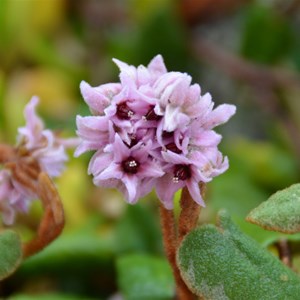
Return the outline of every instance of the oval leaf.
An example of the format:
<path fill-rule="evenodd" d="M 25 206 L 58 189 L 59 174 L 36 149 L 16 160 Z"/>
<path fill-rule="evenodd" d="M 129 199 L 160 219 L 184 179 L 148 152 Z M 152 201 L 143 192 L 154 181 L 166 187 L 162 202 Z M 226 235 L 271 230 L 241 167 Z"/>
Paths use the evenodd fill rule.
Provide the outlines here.
<path fill-rule="evenodd" d="M 4 279 L 13 273 L 20 264 L 22 257 L 22 247 L 20 239 L 18 234 L 11 230 L 5 230 L 0 233 L 0 254 L 1 252 L 0 259 L 0 280 Z"/>
<path fill-rule="evenodd" d="M 285 233 L 295 233 L 300 232 L 300 184 L 295 184 L 287 188 L 272 195 L 269 199 L 253 210 L 251 211 L 246 220 L 262 227 L 265 229 L 270 230 L 277 231 Z"/>
<path fill-rule="evenodd" d="M 276 258 L 271 254 L 259 246 L 256 242 L 239 231 L 224 211 L 219 214 L 219 223 L 217 226 L 211 225 L 206 225 L 194 230 L 186 236 L 179 249 L 177 255 L 177 261 L 183 278 L 187 285 L 194 293 L 207 299 L 216 299 L 220 300 L 227 299 L 234 300 L 273 299 L 299 299 L 300 291 L 300 280 L 296 274 L 286 267 Z"/>

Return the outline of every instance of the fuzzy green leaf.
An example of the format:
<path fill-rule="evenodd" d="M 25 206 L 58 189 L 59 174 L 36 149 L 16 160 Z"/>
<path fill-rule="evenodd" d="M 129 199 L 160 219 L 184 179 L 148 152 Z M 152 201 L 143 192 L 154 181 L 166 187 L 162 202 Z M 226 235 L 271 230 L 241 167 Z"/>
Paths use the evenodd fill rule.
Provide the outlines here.
<path fill-rule="evenodd" d="M 279 191 L 272 195 L 269 199 L 253 210 L 250 213 L 247 218 L 247 221 L 258 225 L 264 228 L 264 229 L 277 231 L 285 233 L 295 233 L 300 232 L 300 184 L 295 184 L 281 191 Z"/>
<path fill-rule="evenodd" d="M 300 291 L 300 280 L 298 276 L 285 266 L 276 258 L 271 254 L 259 246 L 255 241 L 241 233 L 238 228 L 234 225 L 227 214 L 224 211 L 219 214 L 218 226 L 206 225 L 196 229 L 187 235 L 180 247 L 177 254 L 177 260 L 183 279 L 189 287 L 194 293 L 207 299 L 216 299 L 220 300 L 227 299 L 233 300 L 286 299 L 294 300 L 299 299 Z"/>
<path fill-rule="evenodd" d="M 13 273 L 20 264 L 22 257 L 22 247 L 20 239 L 18 234 L 11 230 L 5 230 L 0 233 L 0 254 L 1 252 L 0 259 L 0 280 L 4 279 Z"/>
<path fill-rule="evenodd" d="M 118 259 L 117 264 L 118 279 L 119 287 L 123 295 L 126 300 L 162 300 L 173 299 L 175 290 L 175 288 L 171 269 L 166 261 L 160 258 L 147 255 L 127 255 Z"/>

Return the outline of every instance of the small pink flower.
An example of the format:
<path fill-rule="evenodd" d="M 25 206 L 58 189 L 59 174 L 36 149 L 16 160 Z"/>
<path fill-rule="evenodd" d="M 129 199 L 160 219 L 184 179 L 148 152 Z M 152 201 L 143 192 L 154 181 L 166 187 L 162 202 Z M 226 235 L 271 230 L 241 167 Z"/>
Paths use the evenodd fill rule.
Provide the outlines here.
<path fill-rule="evenodd" d="M 185 186 L 187 187 L 193 199 L 201 206 L 205 206 L 203 199 L 202 199 L 199 187 L 199 181 L 206 182 L 212 180 L 204 176 L 200 170 L 199 165 L 202 164 L 198 161 L 197 163 L 191 159 L 168 150 L 163 153 L 163 157 L 167 165 L 163 168 L 166 173 L 163 177 L 156 181 L 156 188 L 157 194 L 160 199 L 167 209 L 173 209 L 173 201 L 174 193 Z"/>
<path fill-rule="evenodd" d="M 183 187 L 187 187 L 193 199 L 200 205 L 204 206 L 199 187 L 199 182 L 209 182 L 214 177 L 224 172 L 228 167 L 228 159 L 219 152 L 218 145 L 221 140 L 221 136 L 215 132 L 213 128 L 228 121 L 235 112 L 235 105 L 222 104 L 215 109 L 210 94 L 201 95 L 201 90 L 199 84 L 192 84 L 192 77 L 185 73 L 167 71 L 162 58 L 159 54 L 151 61 L 147 67 L 143 66 L 134 67 L 116 59 L 113 60 L 120 69 L 120 83 L 106 84 L 93 89 L 86 83 L 81 83 L 81 89 L 83 96 L 93 115 L 88 117 L 77 117 L 77 133 L 82 141 L 76 152 L 76 156 L 88 150 L 96 151 L 90 162 L 88 172 L 94 176 L 94 183 L 99 186 L 110 187 L 116 187 L 124 193 L 127 201 L 133 203 L 146 194 L 154 187 L 160 200 L 170 210 L 173 206 L 173 197 L 175 192 Z"/>
<path fill-rule="evenodd" d="M 114 96 L 115 95 L 119 93 L 121 89 L 121 84 L 117 83 L 114 83 L 106 84 L 96 87 L 92 87 L 87 83 L 83 80 L 80 85 L 80 89 L 83 97 L 85 101 L 90 108 L 94 115 L 102 115 L 104 111 L 105 108 L 109 106 L 111 101 Z"/>
<path fill-rule="evenodd" d="M 2 219 L 4 224 L 8 225 L 12 225 L 15 218 L 16 212 L 20 212 L 24 213 L 28 211 L 29 205 L 35 197 L 30 191 L 21 185 L 13 179 L 8 170 L 2 169 L 0 172 L 0 210 L 2 214 Z"/>
<path fill-rule="evenodd" d="M 122 86 L 132 87 L 133 86 L 137 88 L 143 87 L 149 85 L 153 85 L 159 77 L 168 72 L 164 64 L 163 59 L 161 55 L 156 55 L 146 67 L 142 65 L 135 67 L 127 64 L 117 59 L 112 59 L 120 69 L 120 79 Z"/>
<path fill-rule="evenodd" d="M 51 130 L 45 129 L 42 120 L 37 115 L 35 109 L 39 101 L 38 97 L 33 97 L 25 107 L 24 114 L 26 121 L 26 125 L 18 129 L 17 141 L 19 146 L 21 146 L 29 152 L 31 156 L 38 161 L 42 170 L 46 172 L 52 177 L 56 177 L 60 175 L 64 169 L 64 165 L 68 158 L 64 148 L 69 147 L 74 147 L 78 145 L 79 140 L 71 139 L 66 139 L 66 140 L 58 138 Z M 67 142 L 71 140 L 71 144 Z"/>
<path fill-rule="evenodd" d="M 52 177 L 58 176 L 63 172 L 65 162 L 69 159 L 64 149 L 77 146 L 79 142 L 78 138 L 74 139 L 63 139 L 58 137 L 50 130 L 44 128 L 44 123 L 37 115 L 35 109 L 38 103 L 38 97 L 33 97 L 24 109 L 24 114 L 26 121 L 26 125 L 18 129 L 16 152 L 16 157 L 13 163 L 20 164 L 18 169 L 22 170 L 22 166 L 34 162 L 40 170 L 45 172 Z M 14 177 L 12 172 L 4 167 L 0 172 L 0 209 L 2 216 L 3 222 L 8 225 L 13 224 L 17 212 L 27 212 L 30 204 L 33 200 L 37 198 L 36 194 Z M 32 166 L 26 165 L 28 169 Z M 23 176 L 27 174 L 24 172 Z"/>
<path fill-rule="evenodd" d="M 107 185 L 107 179 L 113 184 L 110 185 L 126 191 L 125 193 L 127 202 L 134 203 L 141 197 L 149 192 L 149 188 L 148 184 L 150 179 L 162 176 L 164 173 L 159 165 L 148 155 L 148 151 L 151 147 L 151 140 L 146 145 L 141 142 L 130 148 L 123 142 L 120 136 L 116 133 L 114 143 L 107 146 L 103 154 L 97 154 L 97 156 L 93 158 L 93 162 L 90 169 L 94 176 L 94 183 L 97 185 Z M 104 158 L 108 162 L 103 163 L 102 158 Z M 106 159 L 110 156 L 110 160 Z"/>
<path fill-rule="evenodd" d="M 77 148 L 74 154 L 76 157 L 87 151 L 94 150 L 102 149 L 111 142 L 110 134 L 113 130 L 112 128 L 112 122 L 110 122 L 106 116 L 89 116 L 85 117 L 77 116 L 76 119 L 77 129 L 78 127 L 77 134 L 81 138 L 81 142 Z"/>

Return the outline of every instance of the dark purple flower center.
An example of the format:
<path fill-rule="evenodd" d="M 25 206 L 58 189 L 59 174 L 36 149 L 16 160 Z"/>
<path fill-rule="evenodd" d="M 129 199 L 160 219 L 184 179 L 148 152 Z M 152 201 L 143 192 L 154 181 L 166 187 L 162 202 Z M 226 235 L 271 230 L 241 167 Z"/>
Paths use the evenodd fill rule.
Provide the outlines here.
<path fill-rule="evenodd" d="M 133 115 L 134 114 L 132 110 L 127 106 L 126 102 L 124 102 L 122 103 L 117 105 L 117 113 L 116 111 L 117 116 L 121 119 L 129 120 Z"/>
<path fill-rule="evenodd" d="M 165 146 L 166 148 L 166 149 L 178 154 L 182 153 L 182 151 L 178 148 L 174 142 L 170 143 Z"/>
<path fill-rule="evenodd" d="M 145 116 L 145 119 L 149 121 L 157 121 L 161 119 L 163 117 L 158 115 L 157 115 L 154 110 L 154 106 L 151 106 L 150 109 Z"/>
<path fill-rule="evenodd" d="M 173 137 L 174 133 L 174 132 L 163 131 L 162 133 L 162 137 L 166 139 Z"/>
<path fill-rule="evenodd" d="M 174 175 L 173 180 L 174 182 L 178 182 L 180 180 L 185 180 L 191 178 L 191 173 L 189 165 L 185 165 L 179 164 L 180 165 L 175 165 L 174 170 Z"/>
<path fill-rule="evenodd" d="M 130 148 L 131 148 L 137 144 L 138 142 L 138 140 L 136 136 L 134 135 L 130 135 L 130 143 L 126 143 L 126 145 Z"/>
<path fill-rule="evenodd" d="M 138 167 L 139 169 L 140 163 L 133 157 L 131 156 L 122 162 L 122 167 L 125 173 L 134 174 L 136 174 L 138 171 Z"/>

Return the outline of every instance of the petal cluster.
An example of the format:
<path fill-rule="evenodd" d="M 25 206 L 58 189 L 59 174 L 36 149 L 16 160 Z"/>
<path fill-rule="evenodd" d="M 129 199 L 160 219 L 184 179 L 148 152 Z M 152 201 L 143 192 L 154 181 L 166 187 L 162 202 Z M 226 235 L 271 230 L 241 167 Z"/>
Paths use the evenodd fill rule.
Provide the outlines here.
<path fill-rule="evenodd" d="M 37 160 L 40 166 L 41 170 L 46 172 L 50 177 L 57 177 L 63 172 L 65 163 L 68 159 L 65 149 L 67 147 L 72 147 L 76 146 L 78 142 L 74 139 L 59 139 L 54 132 L 49 129 L 46 129 L 43 122 L 36 113 L 36 107 L 39 101 L 38 97 L 33 97 L 24 109 L 24 114 L 26 122 L 25 126 L 18 129 L 17 143 L 19 148 L 20 146 L 27 151 L 30 156 Z"/>
<path fill-rule="evenodd" d="M 219 152 L 218 145 L 221 140 L 221 136 L 215 132 L 213 128 L 228 121 L 236 109 L 234 105 L 224 104 L 215 108 L 209 93 L 201 95 L 201 87 L 197 84 L 192 84 L 192 78 L 188 74 L 179 72 L 168 72 L 164 64 L 162 56 L 155 56 L 146 68 L 142 65 L 135 67 L 115 59 L 113 60 L 120 69 L 120 82 L 106 84 L 94 87 L 83 81 L 80 86 L 81 92 L 84 99 L 91 111 L 91 116 L 77 116 L 77 134 L 81 138 L 81 142 L 76 151 L 75 156 L 91 150 L 95 152 L 89 164 L 88 173 L 93 175 L 93 181 L 97 186 L 110 187 L 116 187 L 124 193 L 127 202 L 134 203 L 155 188 L 159 198 L 166 208 L 172 209 L 174 192 L 186 186 L 194 200 L 200 205 L 205 206 L 199 189 L 199 182 L 209 182 L 214 177 L 224 172 L 228 167 L 228 159 Z"/>
<path fill-rule="evenodd" d="M 15 218 L 16 212 L 27 212 L 30 203 L 36 196 L 31 192 L 16 181 L 6 169 L 2 169 L 0 172 L 0 210 L 2 215 L 2 219 L 4 224 L 9 225 L 13 224 Z"/>
<path fill-rule="evenodd" d="M 74 139 L 60 139 L 55 133 L 50 130 L 45 128 L 43 122 L 36 113 L 36 107 L 39 101 L 38 97 L 33 97 L 24 109 L 24 114 L 26 122 L 25 126 L 18 129 L 17 142 L 17 146 L 13 148 L 15 152 L 14 163 L 18 169 L 17 173 L 19 179 L 15 177 L 11 170 L 4 167 L 0 171 L 0 210 L 2 213 L 3 222 L 8 225 L 12 224 L 14 220 L 16 212 L 24 212 L 28 211 L 29 205 L 32 201 L 37 198 L 37 194 L 21 183 L 24 176 L 29 178 L 33 176 L 32 174 L 38 171 L 44 171 L 51 177 L 56 177 L 60 175 L 64 169 L 65 163 L 68 159 L 65 149 L 69 147 L 73 147 L 78 146 L 78 138 Z"/>

